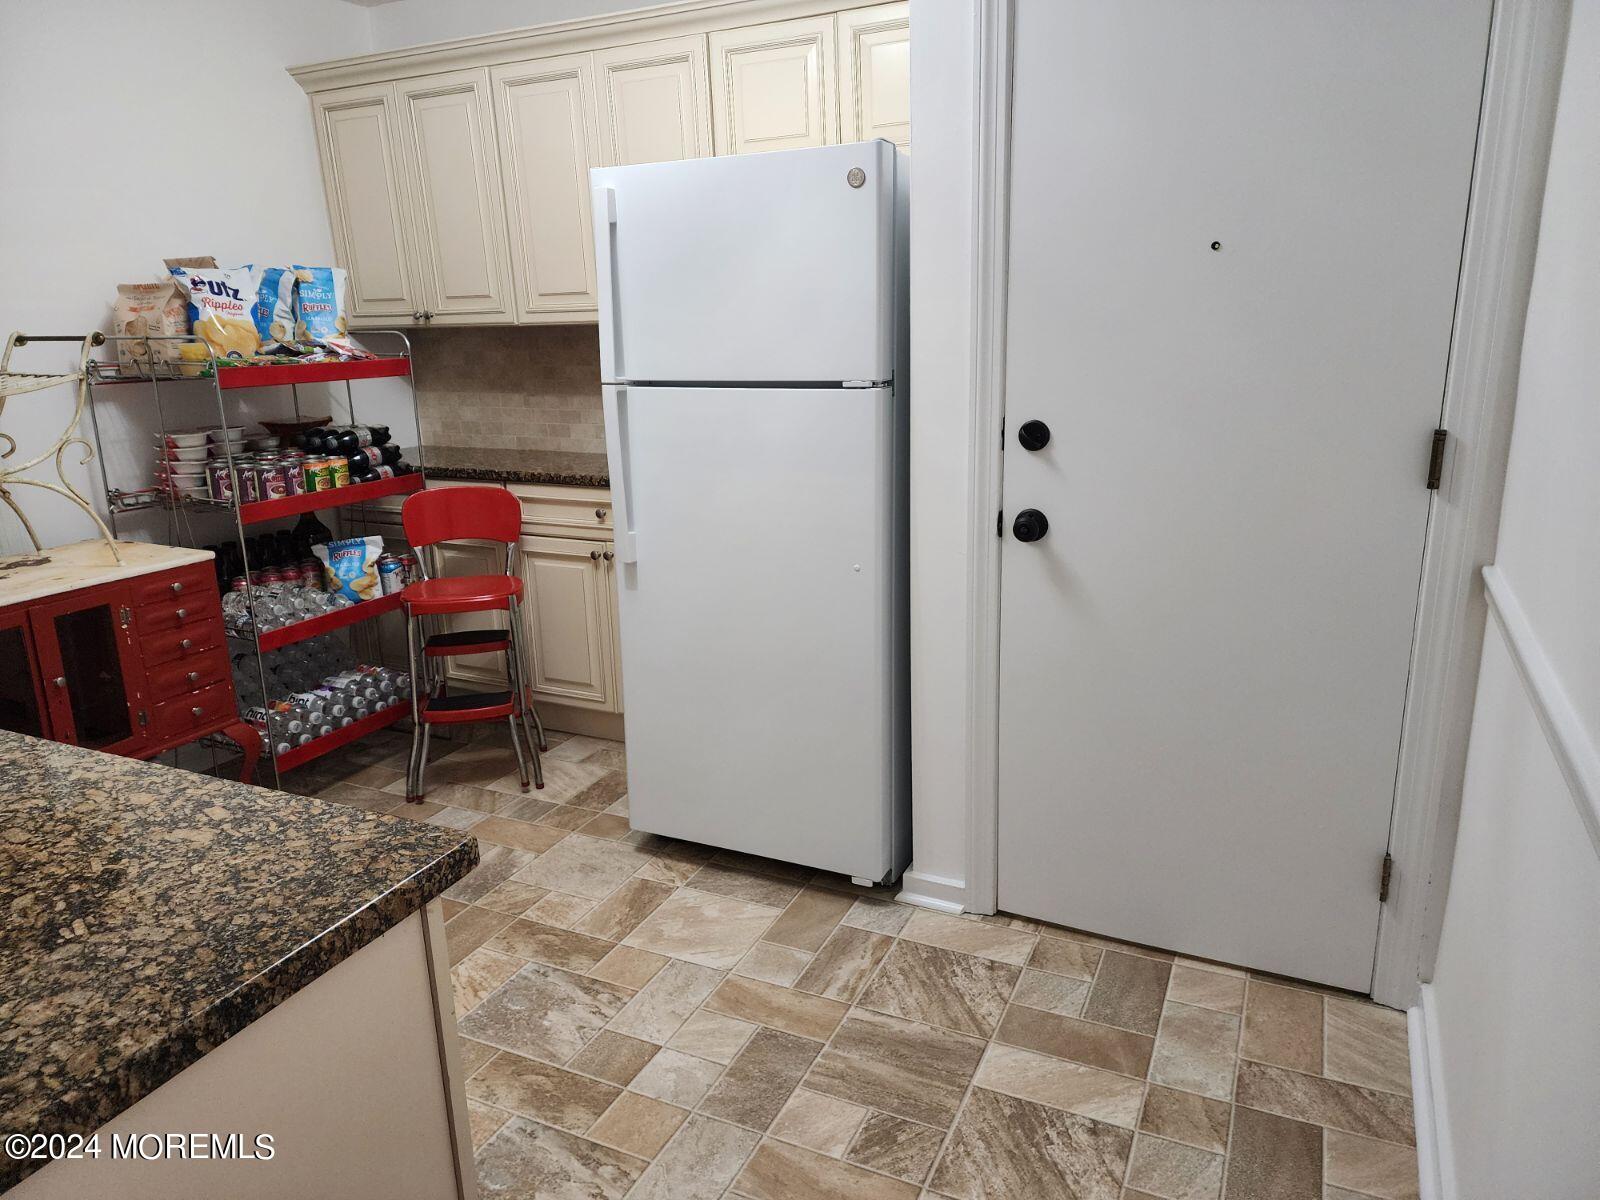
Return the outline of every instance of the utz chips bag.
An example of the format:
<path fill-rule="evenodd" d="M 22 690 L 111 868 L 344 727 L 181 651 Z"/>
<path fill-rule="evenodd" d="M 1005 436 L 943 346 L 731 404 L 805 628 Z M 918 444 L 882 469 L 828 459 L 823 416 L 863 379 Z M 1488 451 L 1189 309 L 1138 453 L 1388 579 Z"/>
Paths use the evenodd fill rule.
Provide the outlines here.
<path fill-rule="evenodd" d="M 342 539 L 312 546 L 313 553 L 323 563 L 327 591 L 358 603 L 381 595 L 377 561 L 383 551 L 383 538 L 374 536 Z"/>
<path fill-rule="evenodd" d="M 296 335 L 300 343 L 324 347 L 344 356 L 362 358 L 373 357 L 348 337 L 348 314 L 346 298 L 346 271 L 336 267 L 309 267 L 296 265 Z"/>
<path fill-rule="evenodd" d="M 252 314 L 263 353 L 281 350 L 296 351 L 300 349 L 295 340 L 296 317 L 294 307 L 296 276 L 292 268 L 284 267 L 261 267 L 261 280 Z"/>
<path fill-rule="evenodd" d="M 262 272 L 256 268 L 176 268 L 173 274 L 188 295 L 194 334 L 202 338 L 219 358 L 248 358 L 261 352 L 262 346 L 255 319 Z"/>

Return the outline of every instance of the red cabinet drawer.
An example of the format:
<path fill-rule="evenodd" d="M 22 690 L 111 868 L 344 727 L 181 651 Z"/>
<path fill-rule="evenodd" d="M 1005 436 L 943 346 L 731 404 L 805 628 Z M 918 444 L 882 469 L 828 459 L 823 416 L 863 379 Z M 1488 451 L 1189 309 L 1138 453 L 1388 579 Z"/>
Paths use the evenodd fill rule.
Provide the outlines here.
<path fill-rule="evenodd" d="M 223 645 L 223 628 L 219 613 L 206 620 L 178 628 L 140 636 L 146 668 L 165 663 L 198 659 L 204 651 Z"/>
<path fill-rule="evenodd" d="M 209 618 L 220 618 L 219 602 L 213 597 L 205 598 L 195 592 L 190 598 L 177 600 L 165 599 L 158 603 L 141 606 L 136 613 L 137 627 L 141 636 L 162 631 L 193 626 L 204 622 Z"/>
<path fill-rule="evenodd" d="M 175 569 L 135 578 L 131 583 L 134 607 L 138 607 L 166 600 L 182 600 L 208 598 L 212 604 L 218 603 L 215 572 L 210 560 Z"/>
<path fill-rule="evenodd" d="M 226 680 L 229 670 L 229 660 L 225 649 L 219 647 L 147 670 L 149 701 L 158 703 L 202 689 Z"/>
<path fill-rule="evenodd" d="M 218 684 L 200 691 L 155 705 L 151 715 L 151 733 L 154 740 L 163 741 L 195 734 L 237 716 L 231 688 L 224 684 Z"/>

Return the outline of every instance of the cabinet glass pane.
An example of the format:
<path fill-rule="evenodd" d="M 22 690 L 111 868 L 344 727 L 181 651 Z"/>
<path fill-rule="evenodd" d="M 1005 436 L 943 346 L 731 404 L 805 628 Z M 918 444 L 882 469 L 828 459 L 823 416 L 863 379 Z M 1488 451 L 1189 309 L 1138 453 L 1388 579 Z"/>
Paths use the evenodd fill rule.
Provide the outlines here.
<path fill-rule="evenodd" d="M 36 699 L 25 638 L 21 627 L 0 629 L 0 663 L 6 664 L 6 668 L 0 671 L 0 729 L 16 732 L 38 737 L 44 734 L 42 718 Z"/>
<path fill-rule="evenodd" d="M 103 605 L 59 615 L 54 622 L 78 745 L 94 749 L 126 739 L 132 734 L 117 642 L 117 635 L 111 606 Z"/>

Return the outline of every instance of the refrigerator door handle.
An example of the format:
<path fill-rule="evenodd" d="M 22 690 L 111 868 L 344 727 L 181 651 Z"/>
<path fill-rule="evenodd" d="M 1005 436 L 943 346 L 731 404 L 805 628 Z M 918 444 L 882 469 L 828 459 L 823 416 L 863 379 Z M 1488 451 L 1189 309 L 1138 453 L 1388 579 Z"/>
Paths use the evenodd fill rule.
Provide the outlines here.
<path fill-rule="evenodd" d="M 592 189 L 593 225 L 595 239 L 597 302 L 600 315 L 599 328 L 601 379 L 606 382 L 623 378 L 620 315 L 617 311 L 615 281 L 616 196 L 614 188 L 599 184 Z"/>
<path fill-rule="evenodd" d="M 608 458 L 611 470 L 610 481 L 612 508 L 615 522 L 614 539 L 617 560 L 622 563 L 633 563 L 637 561 L 633 510 L 628 486 L 629 460 L 627 413 L 627 388 L 622 385 L 604 385 L 603 390 L 604 417 Z"/>

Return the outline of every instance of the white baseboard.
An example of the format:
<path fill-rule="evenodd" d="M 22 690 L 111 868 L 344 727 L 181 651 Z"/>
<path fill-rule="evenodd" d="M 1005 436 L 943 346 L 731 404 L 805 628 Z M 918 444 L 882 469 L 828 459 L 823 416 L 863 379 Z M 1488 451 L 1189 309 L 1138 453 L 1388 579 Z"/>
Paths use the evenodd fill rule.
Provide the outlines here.
<path fill-rule="evenodd" d="M 1415 1128 L 1418 1158 L 1420 1200 L 1456 1200 L 1457 1192 L 1454 1179 L 1448 1127 L 1445 1118 L 1443 1082 L 1439 1072 L 1441 1062 L 1438 1041 L 1438 1025 L 1431 985 L 1424 984 L 1419 987 L 1419 1004 L 1408 1010 L 1408 1034 Z"/>
<path fill-rule="evenodd" d="M 914 870 L 907 870 L 902 877 L 901 886 L 897 899 L 905 903 L 945 913 L 960 913 L 965 910 L 966 886 L 962 880 L 920 873 Z"/>

